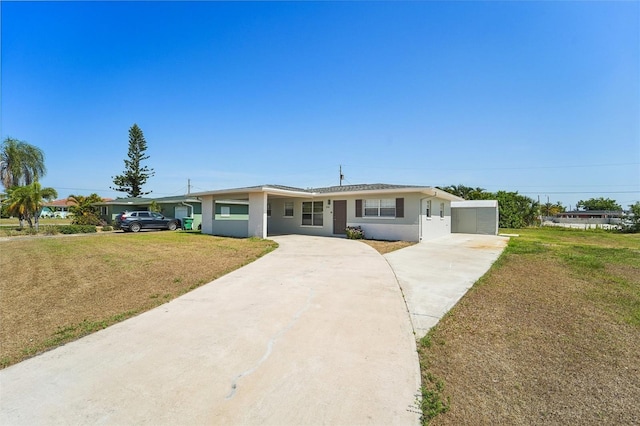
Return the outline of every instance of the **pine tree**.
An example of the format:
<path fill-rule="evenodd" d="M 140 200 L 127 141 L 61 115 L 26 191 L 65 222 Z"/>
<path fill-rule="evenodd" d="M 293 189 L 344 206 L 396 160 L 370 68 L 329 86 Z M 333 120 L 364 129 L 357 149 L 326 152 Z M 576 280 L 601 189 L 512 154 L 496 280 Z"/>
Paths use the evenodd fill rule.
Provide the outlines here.
<path fill-rule="evenodd" d="M 137 197 L 149 194 L 153 191 L 143 192 L 142 187 L 147 181 L 149 177 L 155 176 L 154 170 L 146 166 L 141 166 L 141 162 L 150 158 L 145 153 L 147 148 L 147 144 L 142 131 L 136 123 L 129 129 L 129 140 L 128 159 L 124 159 L 125 167 L 125 171 L 120 175 L 111 178 L 116 186 L 110 188 L 116 191 L 125 192 L 131 197 Z"/>

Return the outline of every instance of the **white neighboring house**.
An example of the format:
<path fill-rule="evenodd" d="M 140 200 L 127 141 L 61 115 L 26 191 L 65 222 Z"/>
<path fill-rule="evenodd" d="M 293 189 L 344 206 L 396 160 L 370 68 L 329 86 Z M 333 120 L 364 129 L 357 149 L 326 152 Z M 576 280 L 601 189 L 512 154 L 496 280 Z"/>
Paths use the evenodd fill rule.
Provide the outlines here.
<path fill-rule="evenodd" d="M 362 227 L 366 238 L 385 240 L 425 241 L 451 233 L 451 202 L 463 199 L 434 187 L 381 184 L 362 184 L 306 189 L 275 185 L 266 185 L 232 189 L 215 190 L 191 194 L 200 198 L 202 202 L 202 233 L 224 236 L 265 238 L 269 235 L 286 234 L 299 234 L 323 236 L 345 235 L 347 227 Z"/>

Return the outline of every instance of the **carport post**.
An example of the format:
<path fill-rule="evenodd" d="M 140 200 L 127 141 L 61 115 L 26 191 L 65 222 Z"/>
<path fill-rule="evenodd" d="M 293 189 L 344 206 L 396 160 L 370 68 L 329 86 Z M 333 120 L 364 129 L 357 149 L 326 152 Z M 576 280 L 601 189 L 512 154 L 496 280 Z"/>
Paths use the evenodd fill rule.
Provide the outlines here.
<path fill-rule="evenodd" d="M 257 192 L 255 193 L 249 193 L 249 209 L 248 230 L 249 236 L 252 236 L 260 238 L 267 238 L 267 201 L 268 197 L 266 193 L 262 192 Z"/>

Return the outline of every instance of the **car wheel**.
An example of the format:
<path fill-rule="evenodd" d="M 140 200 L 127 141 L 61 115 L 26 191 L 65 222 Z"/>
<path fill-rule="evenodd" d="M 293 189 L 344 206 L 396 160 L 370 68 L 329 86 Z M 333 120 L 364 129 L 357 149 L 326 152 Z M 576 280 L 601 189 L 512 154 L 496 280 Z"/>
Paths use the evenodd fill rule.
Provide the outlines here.
<path fill-rule="evenodd" d="M 132 232 L 136 232 L 140 231 L 141 227 L 142 226 L 138 223 L 134 223 L 130 225 L 130 229 Z"/>
<path fill-rule="evenodd" d="M 175 222 L 170 222 L 168 225 L 168 230 L 173 231 L 175 231 L 177 228 L 177 223 Z"/>

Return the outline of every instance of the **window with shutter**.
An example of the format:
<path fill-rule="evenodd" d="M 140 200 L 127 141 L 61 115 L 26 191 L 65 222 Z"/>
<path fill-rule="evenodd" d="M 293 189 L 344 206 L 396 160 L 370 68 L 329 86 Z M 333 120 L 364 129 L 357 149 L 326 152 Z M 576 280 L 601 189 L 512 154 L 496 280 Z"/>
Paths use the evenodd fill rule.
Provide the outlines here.
<path fill-rule="evenodd" d="M 355 216 L 357 217 L 361 217 L 363 216 L 362 211 L 362 201 L 364 200 L 358 199 L 356 200 L 355 201 L 356 205 L 356 209 Z"/>

